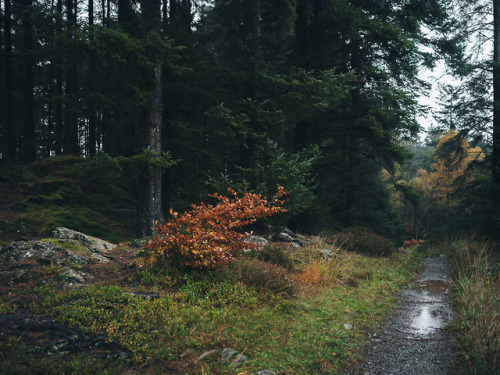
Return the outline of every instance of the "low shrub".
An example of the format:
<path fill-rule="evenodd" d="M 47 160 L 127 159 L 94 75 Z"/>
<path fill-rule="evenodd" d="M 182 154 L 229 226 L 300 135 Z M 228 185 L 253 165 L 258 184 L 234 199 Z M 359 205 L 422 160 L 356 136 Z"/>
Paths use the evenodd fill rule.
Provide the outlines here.
<path fill-rule="evenodd" d="M 344 248 L 350 251 L 353 251 L 361 253 L 365 255 L 374 256 L 389 256 L 395 253 L 396 249 L 393 244 L 389 239 L 379 235 L 369 228 L 356 226 L 358 227 L 352 227 L 346 228 L 338 235 L 337 242 Z"/>
<path fill-rule="evenodd" d="M 277 265 L 282 267 L 292 272 L 294 268 L 294 263 L 292 259 L 288 253 L 282 247 L 275 245 L 268 245 L 257 251 L 255 254 L 257 259 Z"/>
<path fill-rule="evenodd" d="M 226 270 L 227 277 L 234 282 L 238 282 L 248 286 L 253 287 L 260 291 L 269 291 L 276 294 L 290 297 L 294 295 L 296 288 L 296 282 L 294 278 L 285 268 L 257 259 L 238 258 L 234 260 Z"/>
<path fill-rule="evenodd" d="M 426 240 L 418 240 L 414 238 L 413 238 L 409 240 L 405 240 L 404 243 L 403 247 L 406 248 L 414 247 L 417 248 L 426 242 L 424 241 Z"/>
<path fill-rule="evenodd" d="M 280 206 L 283 202 L 281 199 L 284 194 L 283 189 L 279 188 L 275 197 L 271 202 L 257 194 L 245 193 L 241 196 L 232 189 L 228 189 L 229 197 L 216 194 L 210 195 L 219 202 L 215 205 L 207 205 L 203 203 L 199 205 L 192 205 L 192 210 L 179 214 L 171 210 L 172 218 L 164 224 L 157 224 L 156 229 L 157 235 L 145 246 L 146 250 L 151 250 L 158 261 L 166 260 L 174 264 L 184 267 L 203 269 L 221 269 L 229 264 L 235 253 L 253 245 L 243 241 L 248 234 L 235 231 L 238 229 L 254 223 L 259 219 L 267 217 L 286 210 Z"/>

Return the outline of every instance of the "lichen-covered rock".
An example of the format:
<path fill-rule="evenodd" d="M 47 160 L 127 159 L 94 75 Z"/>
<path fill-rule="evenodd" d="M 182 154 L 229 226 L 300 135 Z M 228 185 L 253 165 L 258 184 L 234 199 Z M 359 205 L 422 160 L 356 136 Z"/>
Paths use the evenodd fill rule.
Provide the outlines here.
<path fill-rule="evenodd" d="M 289 242 L 293 241 L 295 239 L 289 233 L 285 232 L 281 232 L 280 234 L 279 232 L 278 238 L 280 241 Z"/>
<path fill-rule="evenodd" d="M 115 248 L 117 245 L 92 236 L 87 235 L 67 228 L 61 227 L 57 227 L 54 231 L 53 235 L 55 238 L 76 240 L 82 243 L 87 245 L 92 252 L 97 253 L 106 252 Z"/>
<path fill-rule="evenodd" d="M 219 359 L 219 360 L 222 364 L 229 363 L 229 362 L 233 365 L 238 366 L 248 361 L 248 357 L 244 354 L 240 353 L 234 349 L 229 348 L 225 348 L 221 353 Z"/>
<path fill-rule="evenodd" d="M 61 275 L 66 277 L 70 282 L 79 283 L 84 283 L 88 280 L 93 278 L 93 276 L 89 274 L 79 271 L 78 271 L 66 266 L 62 270 Z"/>
<path fill-rule="evenodd" d="M 49 241 L 19 241 L 17 242 L 13 242 L 2 249 L 2 254 L 8 262 L 13 263 L 22 260 L 32 259 L 41 264 L 48 265 L 54 263 L 60 263 L 62 259 L 66 259 L 76 264 L 87 264 L 87 259 L 71 251 Z"/>
<path fill-rule="evenodd" d="M 218 350 L 211 350 L 203 352 L 201 355 L 200 354 L 196 360 L 196 362 L 199 362 L 207 358 L 214 357 L 218 354 Z"/>
<path fill-rule="evenodd" d="M 269 241 L 261 236 L 251 235 L 249 237 L 244 240 L 247 242 L 252 243 L 258 246 L 265 246 L 269 244 Z"/>
<path fill-rule="evenodd" d="M 220 362 L 223 364 L 227 362 L 230 358 L 238 353 L 236 350 L 228 348 L 224 348 L 220 356 Z"/>

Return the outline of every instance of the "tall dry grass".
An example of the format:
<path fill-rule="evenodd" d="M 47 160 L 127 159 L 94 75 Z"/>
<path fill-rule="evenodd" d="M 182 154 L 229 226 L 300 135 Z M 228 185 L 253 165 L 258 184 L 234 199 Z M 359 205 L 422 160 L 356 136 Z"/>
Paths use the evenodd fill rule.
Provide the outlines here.
<path fill-rule="evenodd" d="M 455 288 L 456 315 L 455 324 L 460 333 L 459 339 L 462 355 L 460 366 L 465 374 L 500 374 L 500 273 L 498 256 L 494 256 L 488 244 L 476 242 L 471 240 L 466 240 L 456 243 L 453 256 L 455 261 L 456 273 Z"/>

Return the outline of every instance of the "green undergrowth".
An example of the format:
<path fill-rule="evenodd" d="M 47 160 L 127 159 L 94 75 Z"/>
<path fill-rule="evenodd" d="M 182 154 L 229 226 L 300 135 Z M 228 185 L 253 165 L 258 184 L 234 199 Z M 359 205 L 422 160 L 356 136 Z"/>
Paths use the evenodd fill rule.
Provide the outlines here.
<path fill-rule="evenodd" d="M 497 253 L 495 254 L 490 244 L 472 239 L 461 239 L 457 238 L 429 246 L 427 251 L 443 253 L 449 257 L 454 266 L 454 301 L 455 317 L 451 327 L 457 332 L 459 344 L 459 357 L 456 367 L 457 374 L 472 375 L 487 375 L 500 373 L 500 260 Z"/>
<path fill-rule="evenodd" d="M 14 166 L 0 169 L 0 174 L 6 179 L 4 195 L 8 191 L 14 201 L 9 211 L 0 212 L 0 221 L 14 224 L 35 236 L 43 237 L 51 234 L 56 227 L 62 226 L 113 242 L 119 242 L 130 237 L 135 223 L 136 193 L 137 181 L 133 178 L 134 174 L 127 169 L 132 168 L 130 162 L 121 162 L 102 155 L 94 159 L 63 155 L 40 160 L 27 166 Z M 0 239 L 10 240 L 16 238 L 14 233 L 20 231 L 16 228 L 10 237 L 0 231 Z"/>
<path fill-rule="evenodd" d="M 117 360 L 112 359 L 90 358 L 83 354 L 53 354 L 42 358 L 31 350 L 28 346 L 21 344 L 15 340 L 6 340 L 2 338 L 0 341 L 0 374 L 38 374 L 49 375 L 72 374 L 85 375 L 104 374 L 113 374 L 126 373 L 127 364 Z"/>
<path fill-rule="evenodd" d="M 410 252 L 395 254 L 390 258 L 373 258 L 347 252 L 337 253 L 330 262 L 319 258 L 317 250 L 323 245 L 316 245 L 289 255 L 276 249 L 266 250 L 272 255 L 260 253 L 238 260 L 250 267 L 271 267 L 272 272 L 242 272 L 242 266 L 231 266 L 222 272 L 174 270 L 167 267 L 150 268 L 146 266 L 132 271 L 127 284 L 89 285 L 79 289 L 43 287 L 37 291 L 40 297 L 26 307 L 32 314 L 50 316 L 60 323 L 83 329 L 88 334 L 104 335 L 131 353 L 132 359 L 127 365 L 136 373 L 161 373 L 162 363 L 177 369 L 178 374 L 245 374 L 260 369 L 271 369 L 279 373 L 296 374 L 341 374 L 360 360 L 368 331 L 375 331 L 396 303 L 395 293 L 404 285 L 414 278 L 419 266 L 419 259 Z M 237 368 L 221 364 L 215 357 L 196 362 L 196 357 L 202 352 L 213 349 L 221 350 L 226 347 L 235 349 L 249 357 L 249 361 Z M 288 285 L 285 291 L 269 281 L 278 274 L 286 276 L 281 282 Z M 124 369 L 115 363 L 106 365 L 108 373 L 118 373 Z M 263 258 L 272 259 L 275 263 L 265 262 Z M 282 267 L 278 263 L 285 263 L 288 268 Z M 193 354 L 180 356 L 187 352 Z"/>

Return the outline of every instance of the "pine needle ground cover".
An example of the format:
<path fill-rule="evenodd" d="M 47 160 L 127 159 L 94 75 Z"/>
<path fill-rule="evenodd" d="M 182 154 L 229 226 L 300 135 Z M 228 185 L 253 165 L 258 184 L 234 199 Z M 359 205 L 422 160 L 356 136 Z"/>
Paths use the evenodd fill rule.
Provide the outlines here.
<path fill-rule="evenodd" d="M 264 260 L 263 256 L 256 254 L 234 260 L 232 265 L 221 271 L 186 271 L 165 267 L 145 267 L 125 270 L 116 265 L 118 275 L 77 288 L 57 277 L 57 269 L 51 269 L 53 279 L 43 285 L 24 290 L 19 296 L 1 297 L 0 311 L 5 314 L 27 311 L 31 317 L 52 317 L 57 324 L 80 329 L 88 335 L 101 335 L 107 342 L 117 344 L 131 355 L 126 358 L 99 358 L 81 353 L 40 353 L 22 345 L 17 337 L 0 336 L 0 373 L 142 373 L 217 374 L 249 374 L 262 368 L 289 374 L 340 374 L 360 359 L 368 333 L 376 329 L 396 304 L 395 293 L 415 276 L 420 260 L 411 252 L 398 253 L 389 258 L 374 258 L 344 251 L 336 252 L 328 262 L 317 254 L 328 245 L 318 239 L 305 248 L 284 250 L 294 267 L 285 268 Z M 199 360 L 199 355 L 213 349 L 219 350 L 230 347 L 249 357 L 248 361 L 238 366 L 223 364 L 214 356 Z M 267 273 L 281 277 L 281 284 L 266 282 Z M 252 267 L 262 269 L 265 263 L 267 272 L 256 271 L 249 277 Z M 275 285 L 288 286 L 283 289 Z"/>

